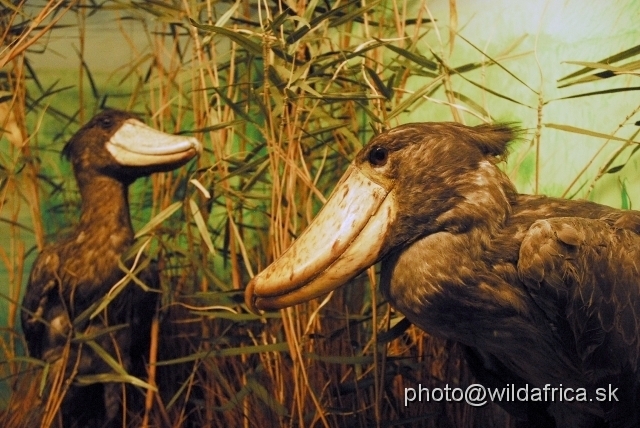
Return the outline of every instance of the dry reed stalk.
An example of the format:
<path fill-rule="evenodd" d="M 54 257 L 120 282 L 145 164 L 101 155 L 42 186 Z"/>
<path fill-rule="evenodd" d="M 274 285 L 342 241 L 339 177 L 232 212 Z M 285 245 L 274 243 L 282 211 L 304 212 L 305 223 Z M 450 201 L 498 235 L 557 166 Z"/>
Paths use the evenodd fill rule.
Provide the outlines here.
<path fill-rule="evenodd" d="M 151 342 L 149 354 L 149 362 L 148 383 L 152 386 L 157 388 L 156 375 L 157 372 L 156 367 L 158 351 L 159 329 L 159 320 L 157 314 L 153 319 L 151 330 Z M 148 389 L 145 396 L 144 414 L 141 426 L 145 428 L 149 427 L 149 419 L 155 397 L 155 393 L 152 389 Z"/>
<path fill-rule="evenodd" d="M 75 1 L 66 2 L 62 0 L 48 0 L 41 8 L 36 16 L 32 17 L 31 21 L 25 31 L 15 40 L 9 40 L 9 32 L 12 26 L 14 18 L 19 16 L 21 7 L 27 2 L 23 0 L 16 7 L 14 13 L 9 20 L 7 25 L 3 28 L 0 37 L 2 49 L 0 53 L 0 69 L 21 55 L 24 55 L 25 51 L 41 39 L 44 35 L 48 34 L 61 18 L 68 11 L 75 5 Z M 53 14 L 57 14 L 44 26 L 41 25 Z M 66 7 L 61 8 L 62 4 Z"/>
<path fill-rule="evenodd" d="M 138 50 L 121 21 L 130 18 L 124 6 L 118 13 L 121 35 L 134 54 L 123 79 L 130 87 L 126 108 L 149 113 L 154 127 L 175 132 L 191 130 L 205 142 L 206 153 L 198 162 L 199 169 L 152 177 L 150 190 L 142 189 L 131 198 L 140 218 L 154 217 L 180 199 L 188 210 L 158 225 L 150 253 L 162 263 L 163 304 L 152 334 L 154 344 L 150 354 L 149 381 L 160 389 L 157 395 L 147 391 L 142 426 L 382 426 L 393 421 L 408 426 L 471 426 L 486 416 L 499 418 L 504 414 L 452 404 L 422 403 L 403 407 L 404 388 L 422 384 L 432 388 L 448 380 L 471 381 L 460 348 L 431 337 L 412 326 L 389 339 L 385 334 L 400 315 L 379 300 L 373 269 L 325 302 L 312 302 L 259 319 L 247 314 L 237 297 L 249 278 L 283 252 L 310 222 L 346 165 L 371 134 L 401 122 L 405 112 L 429 100 L 445 104 L 455 121 L 488 117 L 485 99 L 465 110 L 456 87 L 461 71 L 450 64 L 453 51 L 465 42 L 457 33 L 457 3 L 451 0 L 447 42 L 423 0 L 410 16 L 411 2 L 293 2 L 240 1 L 226 9 L 209 0 L 197 4 L 184 0 L 180 2 L 137 2 L 129 5 L 143 21 L 150 42 L 148 51 Z M 2 52 L 11 54 L 22 86 L 25 74 L 19 55 L 46 33 L 31 25 L 28 33 Z M 18 285 L 25 249 L 16 228 L 11 252 L 2 253 L 3 264 L 18 266 L 11 282 Z M 7 186 L 2 191 L 14 195 L 23 190 L 40 207 L 38 169 L 32 164 L 23 188 Z M 82 10 L 78 16 L 81 61 L 89 16 Z M 31 213 L 39 249 L 45 240 L 40 212 Z M 48 1 L 35 16 L 43 25 L 52 9 L 58 2 Z M 534 146 L 539 150 L 543 97 L 538 93 L 538 131 Z M 79 93 L 78 112 L 96 108 Z M 31 139 L 23 151 L 25 156 L 37 155 L 38 148 Z M 91 69 L 78 63 L 80 86 Z M 189 183 L 190 178 L 211 195 L 210 199 Z M 426 83 L 418 89 L 411 83 L 420 75 Z M 13 357 L 16 345 L 10 342 L 5 352 Z M 204 236 L 208 234 L 216 250 L 212 254 Z M 488 59 L 475 67 L 487 68 L 495 62 Z M 196 214 L 205 221 L 204 231 L 197 225 Z M 15 363 L 10 370 L 16 375 L 23 365 Z M 26 135 L 23 110 L 18 120 Z M 26 105 L 24 93 L 13 102 Z M 176 304 L 189 304 L 190 309 L 176 310 Z M 14 320 L 18 309 L 14 302 L 10 315 Z M 54 412 L 47 412 L 47 423 L 53 423 Z M 9 293 L 16 302 L 19 287 Z M 206 307 L 226 307 L 227 313 Z M 436 35 L 426 42 L 429 31 Z"/>

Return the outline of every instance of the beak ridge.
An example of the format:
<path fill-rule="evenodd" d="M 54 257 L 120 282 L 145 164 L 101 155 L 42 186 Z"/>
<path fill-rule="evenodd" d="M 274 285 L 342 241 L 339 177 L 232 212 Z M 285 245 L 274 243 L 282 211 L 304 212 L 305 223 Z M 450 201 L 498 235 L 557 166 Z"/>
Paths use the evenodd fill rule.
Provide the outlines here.
<path fill-rule="evenodd" d="M 152 128 L 136 119 L 127 119 L 112 136 L 107 143 L 106 148 L 117 162 L 124 166 L 141 167 L 182 163 L 187 161 L 202 152 L 202 145 L 196 138 L 165 133 Z"/>
<path fill-rule="evenodd" d="M 245 302 L 254 313 L 259 309 L 278 309 L 313 299 L 334 290 L 379 260 L 388 227 L 395 216 L 395 201 L 393 195 L 386 189 L 366 176 L 359 168 L 352 164 L 338 184 L 328 201 L 313 221 L 291 246 L 274 262 L 249 282 L 245 292 Z"/>

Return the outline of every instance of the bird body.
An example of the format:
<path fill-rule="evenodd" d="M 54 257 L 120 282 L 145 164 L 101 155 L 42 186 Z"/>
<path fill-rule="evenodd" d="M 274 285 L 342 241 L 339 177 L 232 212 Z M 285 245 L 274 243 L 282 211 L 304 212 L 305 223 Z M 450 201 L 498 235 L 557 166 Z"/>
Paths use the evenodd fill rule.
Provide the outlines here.
<path fill-rule="evenodd" d="M 107 109 L 95 117 L 74 135 L 63 151 L 72 163 L 82 201 L 80 221 L 70 235 L 44 248 L 33 264 L 23 301 L 22 324 L 30 355 L 51 364 L 48 386 L 73 382 L 77 376 L 114 375 L 114 370 L 101 354 L 102 349 L 128 372 L 140 377 L 145 374 L 144 361 L 148 352 L 151 321 L 156 308 L 157 292 L 148 292 L 131 281 L 116 295 L 103 312 L 94 317 L 78 317 L 110 293 L 125 275 L 121 258 L 133 244 L 134 234 L 129 214 L 128 187 L 135 179 L 157 171 L 167 171 L 182 165 L 201 150 L 199 142 L 191 138 L 171 136 L 149 128 L 129 113 Z M 122 393 L 121 384 L 113 382 L 103 383 L 94 382 L 86 386 L 68 386 L 61 405 L 63 426 L 116 426 Z M 151 288 L 159 287 L 158 274 L 152 263 L 137 276 L 140 280 Z M 128 270 L 133 267 L 126 261 Z"/>
<path fill-rule="evenodd" d="M 596 389 L 617 388 L 616 398 L 634 408 L 637 401 L 635 384 L 627 388 L 620 382 L 625 379 L 637 379 L 638 338 L 635 311 L 639 303 L 638 272 L 629 272 L 640 258 L 640 236 L 634 231 L 622 228 L 622 224 L 632 216 L 640 221 L 640 213 L 624 213 L 594 203 L 517 195 L 512 211 L 504 225 L 492 239 L 483 231 L 473 229 L 465 233 L 439 232 L 421 239 L 408 247 L 382 260 L 381 290 L 391 304 L 415 324 L 429 333 L 457 341 L 501 362 L 501 369 L 516 374 L 526 382 L 541 388 L 546 385 L 587 391 L 587 401 L 548 403 L 558 426 L 588 426 L 605 418 L 607 411 L 596 400 Z M 614 284 L 606 297 L 600 285 L 587 280 L 600 275 L 613 275 L 600 283 Z M 613 412 L 606 419 L 613 421 L 619 417 Z M 610 404 L 619 412 L 625 406 Z M 493 387 L 505 387 L 509 382 L 505 381 Z M 607 249 L 618 249 L 614 257 Z"/>
<path fill-rule="evenodd" d="M 247 286 L 246 296 L 249 307 L 264 309 L 277 308 L 304 301 L 338 287 L 378 260 L 382 260 L 380 288 L 389 303 L 426 332 L 459 342 L 467 348 L 470 364 L 478 380 L 488 387 L 503 388 L 511 384 L 535 388 L 554 387 L 586 392 L 574 400 L 545 397 L 542 403 L 501 403 L 514 415 L 535 425 L 564 427 L 639 426 L 638 372 L 640 293 L 640 211 L 624 211 L 590 202 L 518 194 L 507 176 L 497 166 L 515 132 L 504 125 L 465 126 L 449 123 L 423 123 L 400 126 L 375 137 L 358 155 L 320 214 L 290 248 Z M 328 227 L 319 220 L 334 216 L 351 225 L 335 237 L 329 230 L 319 238 L 313 234 Z M 341 242 L 346 242 L 344 250 L 334 251 Z M 350 180 L 355 173 L 364 184 Z M 362 215 L 368 203 L 375 207 Z M 358 198 L 374 202 L 353 202 Z M 368 230 L 382 231 L 378 236 Z"/>

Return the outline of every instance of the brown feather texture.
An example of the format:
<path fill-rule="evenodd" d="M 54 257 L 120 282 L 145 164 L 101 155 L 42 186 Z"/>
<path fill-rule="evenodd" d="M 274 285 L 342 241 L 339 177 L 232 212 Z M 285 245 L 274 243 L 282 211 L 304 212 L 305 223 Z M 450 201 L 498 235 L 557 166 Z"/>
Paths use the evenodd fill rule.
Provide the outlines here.
<path fill-rule="evenodd" d="M 46 247 L 37 257 L 32 267 L 23 301 L 22 324 L 30 355 L 49 364 L 42 425 L 56 417 L 64 427 L 105 426 L 122 426 L 122 382 L 93 382 L 89 385 L 79 385 L 76 381 L 84 376 L 104 375 L 113 377 L 116 373 L 101 354 L 100 348 L 129 374 L 142 378 L 146 375 L 145 362 L 149 352 L 150 326 L 156 307 L 158 292 L 148 292 L 130 280 L 98 317 L 77 319 L 85 311 L 95 307 L 126 274 L 121 267 L 121 258 L 133 244 L 134 234 L 129 214 L 128 187 L 135 179 L 157 171 L 167 171 L 180 165 L 197 154 L 200 144 L 185 137 L 174 137 L 151 130 L 129 113 L 115 110 L 105 110 L 80 129 L 62 150 L 72 163 L 82 202 L 80 221 L 70 235 Z M 152 289 L 160 287 L 158 273 L 152 263 L 138 274 L 138 279 Z M 165 138 L 167 143 L 161 150 L 135 136 L 155 136 Z M 129 389 L 129 405 L 143 404 L 143 390 Z M 121 165 L 113 156 L 120 148 L 130 154 L 126 165 Z M 109 151 L 107 145 L 115 141 L 128 145 Z M 183 152 L 184 158 L 176 163 L 175 156 Z M 121 136 L 123 128 L 129 140 Z M 151 165 L 146 158 L 154 156 Z"/>
<path fill-rule="evenodd" d="M 507 125 L 485 125 L 470 127 L 454 123 L 414 123 L 397 127 L 374 137 L 355 158 L 353 168 L 388 193 L 383 203 L 392 206 L 384 213 L 376 212 L 371 219 L 387 216 L 381 243 L 363 244 L 377 253 L 365 255 L 370 262 L 382 261 L 380 288 L 391 304 L 416 325 L 431 334 L 455 341 L 467 347 L 469 363 L 479 381 L 489 387 L 521 386 L 584 389 L 588 395 L 585 400 L 563 400 L 547 398 L 545 402 L 501 402 L 502 406 L 527 426 L 590 427 L 639 427 L 640 398 L 638 391 L 640 288 L 640 212 L 620 210 L 590 202 L 520 194 L 498 165 L 518 131 Z M 289 273 L 278 259 L 247 286 L 246 301 L 253 308 L 276 308 L 304 300 L 306 283 L 291 291 L 286 287 Z M 340 258 L 319 274 L 310 274 L 307 280 L 317 291 L 336 288 L 329 278 Z M 281 259 L 292 253 L 302 260 L 304 232 Z M 317 242 L 307 257 L 323 251 Z M 598 387 L 607 392 L 604 399 L 596 394 Z M 286 300 L 288 292 L 296 292 L 295 299 Z M 355 260 L 359 254 L 347 251 L 348 257 Z M 350 188 L 347 180 L 339 189 Z M 363 271 L 358 268 L 351 277 Z"/>
<path fill-rule="evenodd" d="M 590 395 L 588 402 L 549 401 L 547 408 L 557 427 L 638 426 L 638 357 L 640 341 L 637 315 L 640 311 L 640 238 L 637 227 L 640 212 L 622 211 L 593 203 L 517 194 L 512 184 L 489 156 L 502 156 L 509 133 L 503 126 L 469 128 L 451 124 L 427 124 L 409 127 L 408 133 L 420 132 L 423 136 L 411 155 L 420 157 L 422 166 L 407 165 L 402 169 L 408 171 L 397 188 L 413 187 L 399 211 L 407 216 L 403 242 L 395 242 L 397 235 L 389 238 L 390 254 L 383 259 L 382 289 L 392 303 L 412 321 L 430 333 L 456 340 L 498 360 L 504 372 L 497 376 L 514 375 L 533 386 L 585 388 Z M 618 388 L 615 402 L 596 402 L 596 388 Z M 437 201 L 443 212 L 433 211 L 433 201 Z M 421 175 L 413 168 L 426 170 Z"/>

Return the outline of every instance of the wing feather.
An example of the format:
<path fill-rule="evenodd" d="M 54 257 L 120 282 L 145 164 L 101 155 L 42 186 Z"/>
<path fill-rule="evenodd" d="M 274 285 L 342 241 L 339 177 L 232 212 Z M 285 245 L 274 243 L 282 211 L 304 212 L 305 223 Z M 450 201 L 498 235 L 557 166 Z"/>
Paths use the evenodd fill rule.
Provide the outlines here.
<path fill-rule="evenodd" d="M 616 219 L 590 219 L 571 217 L 552 218 L 536 221 L 530 228 L 521 245 L 518 263 L 518 274 L 539 306 L 543 308 L 551 323 L 569 330 L 574 343 L 564 343 L 581 361 L 584 372 L 592 375 L 592 383 L 616 373 L 621 374 L 626 371 L 636 372 L 640 350 L 638 313 L 640 313 L 640 274 L 637 266 L 640 259 L 640 237 L 638 233 L 639 215 L 625 213 Z"/>
<path fill-rule="evenodd" d="M 22 304 L 21 318 L 21 322 L 30 355 L 35 358 L 42 358 L 43 335 L 45 334 L 45 328 L 47 321 L 47 310 L 52 304 L 52 300 L 57 298 L 59 287 L 59 282 L 55 273 L 59 266 L 59 259 L 56 253 L 45 250 L 39 254 L 34 263 L 28 280 Z"/>

